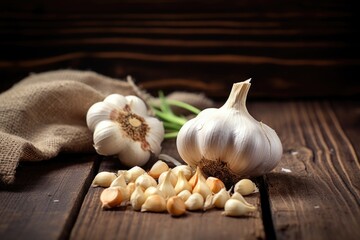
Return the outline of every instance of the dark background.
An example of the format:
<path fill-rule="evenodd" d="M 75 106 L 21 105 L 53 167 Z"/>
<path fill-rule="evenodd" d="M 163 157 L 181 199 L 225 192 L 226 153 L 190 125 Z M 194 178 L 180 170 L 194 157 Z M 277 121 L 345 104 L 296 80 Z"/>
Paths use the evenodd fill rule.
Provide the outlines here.
<path fill-rule="evenodd" d="M 250 97 L 255 99 L 324 98 L 355 98 L 360 94 L 359 69 L 360 65 L 358 28 L 355 4 L 350 1 L 282 1 L 189 1 L 167 0 L 161 1 L 129 0 L 125 1 L 105 0 L 48 1 L 4 0 L 0 4 L 0 90 L 4 91 L 32 72 L 39 72 L 60 69 L 73 69 L 92 70 L 118 79 L 131 74 L 141 86 L 153 93 L 160 89 L 169 92 L 175 90 L 200 91 L 215 99 L 222 99 L 226 97 L 233 82 L 241 81 L 251 77 L 253 84 Z"/>

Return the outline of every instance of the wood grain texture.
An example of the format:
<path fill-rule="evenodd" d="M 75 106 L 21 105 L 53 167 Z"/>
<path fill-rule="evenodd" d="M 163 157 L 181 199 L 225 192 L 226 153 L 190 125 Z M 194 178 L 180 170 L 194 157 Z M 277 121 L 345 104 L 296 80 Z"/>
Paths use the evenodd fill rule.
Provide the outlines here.
<path fill-rule="evenodd" d="M 94 165 L 94 156 L 64 155 L 51 160 L 46 161 L 39 163 L 22 163 L 17 170 L 16 180 L 14 184 L 5 188 L 0 191 L 0 239 L 67 239 L 71 229 L 75 220 L 85 193 L 93 177 Z"/>
<path fill-rule="evenodd" d="M 222 210 L 210 210 L 206 212 L 187 212 L 186 217 L 174 218 L 167 213 L 144 213 L 133 211 L 130 206 L 117 209 L 105 211 L 101 209 L 101 204 L 99 198 L 103 188 L 90 188 L 86 196 L 74 227 L 72 230 L 70 239 L 156 239 L 240 239 L 262 239 L 265 237 L 261 217 L 261 212 L 254 212 L 251 217 L 235 218 L 226 217 L 221 215 Z M 109 159 L 102 162 L 99 171 L 116 171 L 123 168 L 117 160 Z M 257 205 L 260 210 L 259 193 L 257 193 L 245 198 L 251 203 Z M 174 151 L 175 147 L 174 141 L 166 142 L 167 148 L 164 152 Z"/>
<path fill-rule="evenodd" d="M 166 91 L 181 90 L 204 92 L 212 98 L 223 99 L 233 83 L 252 77 L 256 81 L 261 83 L 252 89 L 254 98 L 274 97 L 278 98 L 299 97 L 354 96 L 360 93 L 357 68 L 360 64 L 358 42 L 358 29 L 355 25 L 356 16 L 351 3 L 340 1 L 300 1 L 258 1 L 224 2 L 214 1 L 210 3 L 203 1 L 162 1 L 156 4 L 151 1 L 105 1 L 100 3 L 85 1 L 64 1 L 60 3 L 39 0 L 34 4 L 17 1 L 5 1 L 0 4 L 0 52 L 0 90 L 4 90 L 30 73 L 63 68 L 90 69 L 112 77 L 122 78 L 131 74 L 142 87 L 156 94 L 159 88 Z M 346 82 L 340 91 L 337 87 L 340 81 Z"/>
<path fill-rule="evenodd" d="M 359 154 L 354 148 L 357 143 L 350 140 L 339 119 L 351 119 L 352 123 L 356 119 L 349 116 L 336 116 L 333 106 L 326 102 L 292 102 L 284 104 L 279 103 L 261 104 L 253 105 L 251 109 L 255 116 L 274 127 L 282 140 L 284 148 L 284 155 L 278 167 L 270 174 L 265 177 L 268 186 L 270 206 L 277 239 L 358 239 L 360 235 L 359 227 L 360 223 L 360 173 Z M 346 128 L 353 127 L 351 133 L 359 135 L 358 126 L 349 124 Z M 359 108 L 359 102 L 350 104 L 352 111 Z M 292 172 L 284 172 L 287 168 Z"/>

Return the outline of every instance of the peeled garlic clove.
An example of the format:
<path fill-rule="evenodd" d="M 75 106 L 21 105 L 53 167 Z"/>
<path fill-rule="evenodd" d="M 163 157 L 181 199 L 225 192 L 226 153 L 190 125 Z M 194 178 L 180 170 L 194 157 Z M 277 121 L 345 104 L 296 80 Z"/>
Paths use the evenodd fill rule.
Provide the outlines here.
<path fill-rule="evenodd" d="M 224 188 L 219 191 L 219 192 L 215 194 L 213 199 L 214 205 L 217 208 L 224 208 L 226 202 L 230 199 L 230 195 L 226 190 L 225 188 Z"/>
<path fill-rule="evenodd" d="M 243 82 L 235 83 L 232 88 L 229 98 L 223 106 L 219 108 L 209 108 L 202 111 L 194 118 L 186 122 L 181 128 L 177 136 L 176 143 L 179 154 L 184 161 L 191 167 L 195 167 L 199 166 L 205 175 L 219 178 L 226 184 L 232 184 L 244 176 L 258 176 L 267 173 L 276 167 L 282 155 L 282 145 L 280 140 L 275 131 L 266 125 L 255 120 L 249 113 L 246 108 L 246 97 L 251 85 L 249 80 Z"/>
<path fill-rule="evenodd" d="M 126 188 L 127 185 L 126 184 L 125 178 L 123 174 L 119 175 L 116 179 L 114 179 L 110 185 L 110 187 L 117 187 L 117 186 L 121 187 Z"/>
<path fill-rule="evenodd" d="M 168 170 L 166 173 L 164 181 L 159 185 L 158 184 L 158 188 L 162 193 L 166 200 L 167 199 L 171 197 L 176 195 L 175 189 L 174 188 L 172 184 L 170 179 L 171 177 L 171 170 Z"/>
<path fill-rule="evenodd" d="M 104 209 L 108 209 L 116 207 L 120 205 L 123 199 L 121 192 L 118 188 L 107 188 L 103 190 L 100 196 L 100 199 L 102 203 L 102 208 Z"/>
<path fill-rule="evenodd" d="M 215 206 L 214 203 L 214 195 L 208 195 L 206 199 L 205 200 L 203 210 L 205 211 L 210 209 L 214 207 Z"/>
<path fill-rule="evenodd" d="M 140 186 L 137 186 L 132 194 L 131 193 L 130 201 L 132 208 L 137 211 L 141 210 L 141 208 L 144 203 L 146 199 L 146 198 L 142 189 Z"/>
<path fill-rule="evenodd" d="M 135 184 L 137 186 L 141 186 L 145 191 L 148 187 L 153 186 L 157 186 L 157 184 L 156 180 L 146 173 L 144 173 L 136 179 Z"/>
<path fill-rule="evenodd" d="M 252 193 L 256 190 L 256 185 L 249 179 L 243 179 L 241 180 L 235 184 L 234 191 L 239 193 L 244 196 L 248 195 Z"/>
<path fill-rule="evenodd" d="M 174 167 L 172 170 L 175 175 L 178 176 L 178 174 L 181 170 L 182 171 L 186 179 L 186 180 L 190 181 L 188 180 L 193 176 L 193 172 L 190 166 L 186 165 L 181 165 Z"/>
<path fill-rule="evenodd" d="M 171 172 L 170 181 L 174 188 L 176 186 L 177 180 L 178 179 L 176 175 L 172 172 L 172 169 Z M 160 185 L 165 179 L 165 175 L 166 177 L 167 172 L 164 172 L 159 176 L 158 180 L 158 184 Z"/>
<path fill-rule="evenodd" d="M 184 202 L 190 197 L 191 193 L 189 190 L 184 190 L 182 191 L 176 195 L 183 199 Z"/>
<path fill-rule="evenodd" d="M 189 181 L 190 185 L 194 188 L 195 187 L 197 183 L 199 178 L 203 178 L 205 182 L 206 180 L 204 176 L 203 176 L 199 167 L 197 167 L 196 171 L 192 177 L 191 177 Z"/>
<path fill-rule="evenodd" d="M 168 171 L 169 169 L 168 165 L 164 162 L 160 160 L 158 160 L 152 167 L 148 173 L 151 176 L 156 179 L 158 179 L 161 174 L 162 173 Z"/>
<path fill-rule="evenodd" d="M 125 187 L 118 186 L 115 186 L 111 187 L 108 188 L 114 188 L 118 189 L 121 193 L 122 197 L 122 201 L 125 202 L 125 201 L 129 201 L 131 195 L 130 194 L 127 188 Z"/>
<path fill-rule="evenodd" d="M 204 205 L 204 199 L 201 194 L 197 193 L 194 193 L 189 196 L 189 197 L 185 202 L 186 209 L 191 211 L 202 210 Z"/>
<path fill-rule="evenodd" d="M 99 172 L 95 177 L 92 183 L 92 186 L 95 187 L 99 186 L 102 187 L 109 187 L 111 184 L 116 178 L 117 177 L 115 173 L 104 171 L 103 172 Z"/>
<path fill-rule="evenodd" d="M 125 179 L 127 183 L 131 182 L 135 182 L 138 177 L 145 173 L 146 173 L 146 171 L 140 167 L 139 166 L 135 166 L 126 171 L 125 175 Z"/>
<path fill-rule="evenodd" d="M 224 207 L 224 211 L 223 214 L 227 216 L 231 216 L 235 217 L 247 215 L 250 212 L 252 212 L 256 210 L 256 209 L 251 208 L 246 205 L 238 200 L 236 199 L 229 199 L 226 203 Z"/>
<path fill-rule="evenodd" d="M 135 183 L 133 182 L 129 182 L 131 183 L 127 184 L 126 188 L 130 196 L 131 196 L 134 191 L 136 187 Z"/>
<path fill-rule="evenodd" d="M 160 195 L 164 197 L 163 193 L 156 187 L 152 186 L 150 186 L 150 187 L 146 189 L 144 193 L 145 197 L 146 198 L 147 198 L 152 195 L 156 195 L 154 194 Z"/>
<path fill-rule="evenodd" d="M 207 196 L 212 194 L 212 193 L 208 185 L 207 185 L 204 177 L 201 177 L 203 176 L 199 174 L 198 180 L 192 192 L 195 193 L 200 193 L 205 200 Z"/>
<path fill-rule="evenodd" d="M 164 197 L 154 194 L 156 195 L 152 195 L 147 198 L 141 208 L 141 212 L 149 211 L 150 212 L 162 212 L 166 211 L 166 201 Z"/>
<path fill-rule="evenodd" d="M 241 202 L 247 206 L 251 208 L 252 208 L 256 209 L 257 208 L 253 205 L 247 202 L 245 199 L 240 193 L 236 192 L 231 196 L 231 199 L 235 199 Z"/>
<path fill-rule="evenodd" d="M 189 183 L 185 177 L 182 171 L 179 171 L 178 176 L 178 180 L 174 189 L 175 189 L 176 194 L 180 193 L 181 191 L 186 190 L 191 191 L 192 189 L 191 185 Z"/>
<path fill-rule="evenodd" d="M 171 215 L 176 217 L 185 214 L 186 210 L 186 207 L 184 202 L 183 199 L 177 196 L 172 196 L 174 197 L 170 197 L 167 202 L 167 210 Z"/>
<path fill-rule="evenodd" d="M 212 193 L 216 193 L 218 192 L 223 188 L 225 188 L 225 186 L 223 182 L 219 179 L 214 177 L 209 177 L 206 179 L 206 183 L 209 187 L 212 192 Z"/>

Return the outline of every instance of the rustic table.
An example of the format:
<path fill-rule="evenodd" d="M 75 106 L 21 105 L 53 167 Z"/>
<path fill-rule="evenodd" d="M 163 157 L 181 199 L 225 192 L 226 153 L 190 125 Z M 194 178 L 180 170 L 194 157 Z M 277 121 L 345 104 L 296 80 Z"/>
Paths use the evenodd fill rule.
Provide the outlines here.
<path fill-rule="evenodd" d="M 0 239 L 171 239 L 325 239 L 360 239 L 360 233 L 360 166 L 358 157 L 360 153 L 359 136 L 360 102 L 346 101 L 289 101 L 269 102 L 258 101 L 249 103 L 249 110 L 255 117 L 276 129 L 283 143 L 284 151 L 280 164 L 269 174 L 254 179 L 261 191 L 245 198 L 257 206 L 259 210 L 249 217 L 233 218 L 222 216 L 220 210 L 212 210 L 204 212 L 189 212 L 185 217 L 173 218 L 168 214 L 144 213 L 136 212 L 126 207 L 106 211 L 102 210 L 99 198 L 102 189 L 90 187 L 91 182 L 96 173 L 103 170 L 114 171 L 125 168 L 112 159 L 103 159 L 94 155 L 62 155 L 55 159 L 39 163 L 23 163 L 19 167 L 15 184 L 0 191 Z M 178 157 L 174 141 L 168 140 L 163 143 L 163 152 Z"/>

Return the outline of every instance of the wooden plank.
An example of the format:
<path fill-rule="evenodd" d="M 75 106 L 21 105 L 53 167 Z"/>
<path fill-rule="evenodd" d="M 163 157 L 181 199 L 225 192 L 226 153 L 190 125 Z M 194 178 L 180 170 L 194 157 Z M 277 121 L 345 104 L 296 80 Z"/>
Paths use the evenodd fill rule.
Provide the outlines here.
<path fill-rule="evenodd" d="M 185 217 L 177 218 L 172 218 L 168 213 L 144 213 L 133 211 L 130 206 L 119 209 L 102 211 L 99 197 L 103 188 L 90 188 L 85 198 L 78 217 L 71 234 L 70 239 L 174 239 L 263 239 L 265 235 L 261 218 L 261 211 L 254 213 L 251 217 L 235 218 L 226 217 L 221 215 L 221 210 L 212 210 L 205 212 L 188 212 Z M 113 159 L 102 161 L 99 171 L 115 171 L 125 168 Z M 177 156 L 175 145 L 175 141 L 166 141 L 163 145 L 163 152 Z M 247 200 L 260 208 L 259 193 L 247 197 Z"/>
<path fill-rule="evenodd" d="M 39 72 L 62 68 L 90 69 L 112 77 L 122 78 L 130 74 L 145 88 L 156 94 L 159 89 L 169 92 L 175 90 L 199 91 L 204 92 L 211 98 L 224 99 L 232 83 L 251 77 L 262 82 L 252 89 L 253 97 L 307 97 L 346 96 L 357 95 L 360 91 L 360 87 L 356 80 L 360 63 L 356 37 L 358 30 L 355 25 L 356 15 L 351 6 L 340 1 L 308 3 L 295 1 L 279 1 L 275 2 L 249 1 L 242 3 L 225 3 L 214 2 L 204 4 L 204 1 L 187 2 L 173 1 L 155 4 L 149 1 L 114 3 L 108 0 L 100 5 L 72 3 L 71 12 L 66 1 L 59 5 L 40 0 L 36 6 L 41 9 L 40 13 L 22 4 L 15 8 L 19 1 L 11 1 L 10 8 L 0 8 L 0 39 L 0 80 L 0 91 L 7 89 L 14 83 L 32 72 Z M 337 90 L 338 82 L 343 80 L 347 82 L 341 91 Z"/>
<path fill-rule="evenodd" d="M 96 164 L 94 164 L 95 155 L 63 155 L 51 160 L 35 163 L 21 163 L 17 171 L 15 183 L 1 190 L 0 195 L 1 202 L 0 207 L 0 239 L 67 239 L 78 212 L 87 189 L 91 182 Z"/>
<path fill-rule="evenodd" d="M 267 175 L 266 179 L 268 187 L 270 204 L 273 222 L 277 239 L 360 239 L 360 194 L 359 187 L 360 177 L 359 152 L 354 151 L 353 143 L 349 139 L 333 110 L 329 102 L 301 102 L 279 103 L 269 103 L 252 105 L 251 111 L 255 116 L 271 126 L 277 131 L 283 143 L 284 155 L 279 165 L 272 173 Z M 357 109 L 359 105 L 354 103 L 348 111 Z M 354 115 L 349 115 L 343 118 L 350 118 Z M 357 119 L 351 119 L 351 123 Z"/>

